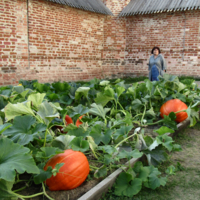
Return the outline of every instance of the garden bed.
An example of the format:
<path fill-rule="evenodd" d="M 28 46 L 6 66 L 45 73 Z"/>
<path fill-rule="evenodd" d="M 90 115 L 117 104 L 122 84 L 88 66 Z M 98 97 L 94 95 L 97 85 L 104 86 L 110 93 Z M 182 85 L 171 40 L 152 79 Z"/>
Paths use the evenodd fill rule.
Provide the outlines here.
<path fill-rule="evenodd" d="M 128 197 L 134 196 L 141 190 L 144 180 L 146 186 L 153 189 L 166 184 L 166 178 L 160 177 L 160 173 L 155 166 L 159 165 L 168 158 L 166 151 L 180 151 L 180 145 L 174 144 L 168 133 L 175 134 L 189 124 L 194 125 L 199 118 L 198 114 L 200 98 L 200 91 L 191 80 L 185 81 L 185 85 L 179 81 L 177 77 L 166 75 L 158 82 L 151 82 L 147 79 L 144 83 L 125 84 L 120 79 L 114 82 L 104 81 L 96 79 L 82 85 L 75 83 L 64 83 L 41 84 L 37 82 L 23 82 L 21 86 L 10 86 L 0 88 L 0 153 L 0 158 L 2 162 L 0 168 L 0 198 L 12 197 L 42 199 L 53 199 L 57 200 L 68 199 L 95 199 L 107 191 L 119 177 L 128 176 L 127 186 L 133 184 L 139 185 L 136 190 L 124 194 Z M 71 153 L 75 151 L 88 159 L 86 180 L 82 185 L 73 190 L 59 191 L 50 191 L 43 184 L 48 179 L 53 185 L 56 181 L 51 181 L 59 173 L 58 183 L 66 186 L 63 176 L 80 177 L 76 174 L 72 175 L 61 170 L 62 165 L 68 166 L 64 161 L 60 163 L 55 161 L 53 166 L 47 169 L 46 165 L 51 158 L 58 155 L 64 156 L 63 152 L 69 149 Z M 172 110 L 165 114 L 159 113 L 161 106 L 170 100 L 183 107 L 178 110 Z M 135 170 L 147 170 L 141 179 Z M 144 155 L 146 155 L 145 165 L 137 161 Z M 157 185 L 151 183 L 151 177 L 156 177 L 158 181 Z M 180 120 L 179 116 L 184 117 L 185 121 L 177 125 L 176 120 Z M 124 191 L 118 193 L 117 188 L 115 192 L 118 196 L 123 195 Z M 6 150 L 5 146 L 10 146 L 10 152 Z M 81 166 L 81 162 L 77 158 L 76 162 Z M 13 164 L 13 157 L 17 164 Z M 91 172 L 88 177 L 89 167 Z M 171 102 L 169 109 L 173 107 Z M 12 167 L 8 168 L 9 162 Z M 134 169 L 135 165 L 139 168 Z M 25 162 L 21 162 L 24 158 Z"/>

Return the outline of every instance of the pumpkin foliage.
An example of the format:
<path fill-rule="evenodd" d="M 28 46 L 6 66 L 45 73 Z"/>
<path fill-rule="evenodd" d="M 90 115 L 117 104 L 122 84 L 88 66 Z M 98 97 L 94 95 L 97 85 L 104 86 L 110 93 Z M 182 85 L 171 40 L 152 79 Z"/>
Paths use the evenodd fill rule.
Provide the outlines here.
<path fill-rule="evenodd" d="M 172 112 L 177 112 L 182 110 L 186 110 L 188 108 L 186 104 L 180 100 L 178 99 L 173 99 L 171 100 L 170 100 L 166 102 L 161 106 L 160 111 L 161 114 L 160 114 L 163 119 L 164 117 L 164 115 L 168 115 Z M 176 113 L 176 119 L 175 121 L 179 123 L 180 122 L 184 121 L 188 116 L 186 112 L 179 112 L 181 113 Z"/>
<path fill-rule="evenodd" d="M 87 177 L 89 173 L 89 165 L 88 161 L 86 157 L 83 153 L 78 151 L 74 151 L 70 149 L 64 151 L 64 153 L 58 154 L 51 158 L 46 164 L 44 168 L 45 172 L 47 170 L 48 166 L 50 166 L 54 169 L 56 165 L 56 164 L 63 163 L 65 164 L 60 168 L 59 173 L 56 174 L 56 176 L 53 176 L 45 181 L 47 186 L 48 186 L 51 191 L 62 190 L 68 190 L 73 189 L 79 186 L 84 182 Z"/>

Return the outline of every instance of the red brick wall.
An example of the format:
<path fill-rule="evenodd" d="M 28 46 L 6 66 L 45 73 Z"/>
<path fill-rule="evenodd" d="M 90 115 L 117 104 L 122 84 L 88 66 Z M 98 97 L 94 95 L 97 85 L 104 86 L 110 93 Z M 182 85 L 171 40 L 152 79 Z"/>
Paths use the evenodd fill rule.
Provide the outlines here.
<path fill-rule="evenodd" d="M 140 75 L 148 75 L 147 65 L 150 55 L 151 49 L 155 46 L 159 46 L 167 62 L 168 68 L 167 73 L 172 74 L 181 75 L 200 76 L 200 58 L 199 53 L 200 45 L 199 41 L 200 15 L 200 11 L 199 10 L 195 11 L 191 11 L 170 13 L 164 13 L 149 15 L 135 16 L 127 18 L 127 22 L 126 47 L 126 66 L 125 70 L 127 74 Z"/>
<path fill-rule="evenodd" d="M 26 0 L 4 0 L 0 2 L 0 85 L 16 84 L 21 77 L 22 77 L 18 69 L 21 71 L 25 71 L 27 69 L 28 65 L 27 59 L 28 55 L 27 40 L 27 31 L 26 8 Z"/>
<path fill-rule="evenodd" d="M 17 84 L 19 79 L 37 79 L 41 82 L 65 81 L 78 80 L 88 80 L 95 77 L 100 78 L 144 75 L 148 75 L 147 64 L 152 47 L 156 45 L 160 46 L 168 65 L 168 73 L 180 75 L 185 75 L 200 76 L 199 43 L 199 34 L 200 11 L 188 11 L 184 12 L 153 14 L 154 15 L 142 15 L 125 18 L 116 17 L 131 0 L 103 0 L 104 4 L 114 13 L 114 17 L 80 10 L 50 2 L 43 0 L 29 0 L 28 11 L 27 13 L 27 0 L 2 0 L 0 3 L 0 85 Z M 27 25 L 27 14 L 28 13 L 29 22 Z"/>

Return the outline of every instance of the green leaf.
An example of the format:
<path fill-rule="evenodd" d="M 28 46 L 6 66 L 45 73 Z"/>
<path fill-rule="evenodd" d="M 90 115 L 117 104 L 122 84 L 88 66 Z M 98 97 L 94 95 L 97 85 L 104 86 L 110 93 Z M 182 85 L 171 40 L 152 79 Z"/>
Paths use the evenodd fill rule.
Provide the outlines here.
<path fill-rule="evenodd" d="M 34 176 L 34 183 L 37 184 L 43 183 L 45 180 L 51 177 L 53 173 L 52 172 L 52 167 L 50 166 L 49 165 L 46 171 L 44 169 L 45 164 L 43 163 L 42 163 L 38 165 L 40 172 L 39 174 L 35 175 Z"/>
<path fill-rule="evenodd" d="M 0 134 L 13 125 L 9 123 L 5 123 L 7 124 L 0 125 Z"/>
<path fill-rule="evenodd" d="M 47 128 L 44 124 L 37 124 L 35 128 L 32 128 L 32 126 L 36 123 L 36 119 L 35 118 L 31 116 L 26 115 L 24 116 L 19 116 L 15 117 L 13 122 L 13 126 L 9 128 L 5 131 L 4 130 L 3 135 L 10 137 L 10 138 L 13 142 L 18 143 L 22 145 L 25 145 L 34 140 L 34 136 L 40 132 L 46 131 L 46 127 Z"/>
<path fill-rule="evenodd" d="M 101 150 L 105 153 L 107 153 L 111 155 L 116 152 L 117 152 L 117 149 L 116 148 L 109 145 L 104 145 L 106 146 L 100 146 L 99 145 L 98 150 Z"/>
<path fill-rule="evenodd" d="M 78 151 L 84 152 L 88 150 L 89 150 L 89 145 L 88 141 L 84 140 L 83 141 L 83 137 L 77 137 L 73 139 L 70 144 L 73 150 Z"/>
<path fill-rule="evenodd" d="M 35 163 L 33 157 L 29 154 L 30 150 L 30 149 L 24 147 L 18 144 L 13 143 L 10 139 L 6 138 L 1 138 L 0 141 L 0 179 L 3 179 L 7 181 L 14 181 L 16 173 L 16 171 L 20 174 L 24 173 L 24 172 L 36 174 L 39 173 L 39 170 Z"/>
<path fill-rule="evenodd" d="M 173 147 L 173 144 L 172 143 L 174 142 L 172 138 L 171 137 L 166 135 L 164 135 L 156 137 L 157 142 L 160 144 L 161 144 L 166 148 L 167 148 L 168 151 L 172 151 Z"/>
<path fill-rule="evenodd" d="M 76 136 L 65 135 L 61 135 L 57 137 L 53 140 L 52 145 L 53 147 L 57 147 L 61 149 L 61 150 L 65 150 L 70 148 L 71 146 L 70 147 L 70 143 L 75 137 Z"/>
<path fill-rule="evenodd" d="M 57 172 L 58 174 L 60 169 L 65 163 L 59 163 L 57 164 L 56 164 L 55 168 L 52 170 L 53 174 L 53 176 L 56 176 Z"/>
<path fill-rule="evenodd" d="M 24 87 L 22 86 L 14 86 L 12 89 L 12 91 L 18 93 L 19 94 L 23 92 L 24 92 Z"/>
<path fill-rule="evenodd" d="M 62 153 L 64 152 L 60 149 L 55 147 L 41 147 L 40 150 L 42 151 L 38 151 L 36 155 L 37 160 L 39 161 L 43 161 L 48 159 L 54 156 L 55 155 L 60 154 L 58 153 Z"/>
<path fill-rule="evenodd" d="M 118 99 L 121 95 L 125 90 L 125 88 L 117 85 L 116 88 L 116 92 L 118 96 Z"/>
<path fill-rule="evenodd" d="M 169 115 L 169 116 L 164 115 L 163 123 L 171 128 L 175 130 L 177 130 L 177 126 L 175 121 L 173 121 L 177 118 L 176 117 L 175 113 L 171 112 Z"/>
<path fill-rule="evenodd" d="M 128 197 L 132 197 L 138 193 L 141 190 L 142 186 L 142 180 L 137 178 L 136 178 L 132 180 L 132 176 L 130 174 L 123 172 L 118 177 L 115 186 L 115 192 L 114 190 L 115 195 L 119 196 L 123 196 L 123 195 Z"/>
<path fill-rule="evenodd" d="M 138 83 L 133 83 L 131 88 L 130 86 L 127 91 L 127 94 L 133 95 L 132 96 L 135 100 L 136 96 L 136 88 L 137 90 Z"/>
<path fill-rule="evenodd" d="M 83 96 L 87 98 L 88 98 L 88 93 L 90 89 L 89 87 L 80 87 L 76 90 L 75 95 L 75 99 L 77 100 L 81 99 L 82 95 Z"/>
<path fill-rule="evenodd" d="M 77 137 L 82 137 L 80 136 L 85 137 L 89 135 L 89 132 L 84 130 L 83 128 L 76 127 L 76 129 L 73 129 L 68 131 L 68 135 L 76 136 Z"/>
<path fill-rule="evenodd" d="M 34 116 L 34 114 L 31 108 L 31 103 L 30 101 L 26 101 L 26 102 L 14 104 L 9 103 L 5 108 L 4 110 L 6 119 L 8 120 L 6 121 L 10 121 L 10 120 L 15 118 L 17 116 L 26 115 L 30 115 Z"/>
<path fill-rule="evenodd" d="M 104 177 L 107 175 L 107 167 L 105 166 L 100 167 L 98 170 L 95 171 L 94 176 L 95 178 L 99 178 Z"/>
<path fill-rule="evenodd" d="M 52 83 L 53 88 L 55 89 L 56 93 L 65 92 L 66 92 L 72 87 L 66 82 L 55 82 L 57 83 Z"/>
<path fill-rule="evenodd" d="M 143 107 L 143 103 L 138 99 L 136 99 L 131 103 L 132 105 L 132 109 L 135 110 L 139 110 Z"/>
<path fill-rule="evenodd" d="M 168 156 L 166 152 L 164 151 L 162 146 L 160 144 L 159 146 L 152 150 L 153 151 L 145 150 L 143 151 L 147 158 L 148 162 L 149 165 L 153 165 L 155 166 L 166 160 L 167 160 L 167 156 Z"/>
<path fill-rule="evenodd" d="M 53 119 L 55 118 L 59 118 L 60 115 L 59 114 L 56 108 L 54 108 L 51 104 L 46 101 L 45 101 L 38 106 L 38 110 L 37 114 L 43 119 L 44 123 L 48 126 Z"/>
<path fill-rule="evenodd" d="M 40 92 L 41 93 L 46 92 L 51 89 L 50 88 L 48 85 L 36 82 L 33 84 L 33 85 L 35 89 L 38 89 L 36 90 Z"/>
<path fill-rule="evenodd" d="M 149 181 L 149 187 L 154 190 L 158 187 L 162 186 L 160 185 L 165 186 L 166 182 L 167 182 L 167 178 L 165 177 L 159 177 L 161 178 L 157 177 L 161 174 L 160 170 L 159 172 L 158 169 L 153 167 L 154 166 L 150 166 L 150 170 Z"/>
<path fill-rule="evenodd" d="M 16 194 L 12 192 L 12 188 L 14 183 L 14 180 L 13 182 L 2 180 L 4 179 L 0 179 L 0 199 L 3 200 L 16 200 L 19 198 L 15 195 Z"/>
<path fill-rule="evenodd" d="M 91 106 L 91 110 L 90 108 L 89 113 L 93 114 L 94 115 L 102 117 L 104 119 L 105 119 L 106 113 L 111 109 L 109 108 L 103 108 L 102 105 L 98 105 L 95 103 L 94 102 Z"/>
<path fill-rule="evenodd" d="M 113 131 L 108 129 L 108 130 L 105 131 L 105 133 L 102 133 L 101 140 L 105 145 L 109 144 L 109 143 L 111 140 L 111 136 Z"/>
<path fill-rule="evenodd" d="M 34 94 L 30 94 L 28 97 L 28 100 L 31 101 L 33 106 L 37 108 L 38 108 L 38 107 L 43 101 L 46 94 L 44 93 L 38 93 Z"/>
<path fill-rule="evenodd" d="M 148 177 L 150 173 L 150 171 L 149 167 L 142 167 L 140 170 L 139 175 L 138 173 L 138 178 L 142 180 L 144 182 L 148 180 Z"/>
<path fill-rule="evenodd" d="M 153 86 L 152 82 L 148 79 L 146 79 L 145 82 L 146 83 L 146 87 L 151 95 L 152 92 Z"/>
<path fill-rule="evenodd" d="M 73 114 L 73 116 L 72 115 L 69 116 L 72 117 L 74 116 L 75 115 L 80 114 L 78 115 L 83 115 L 89 112 L 89 108 L 84 106 L 81 104 L 80 104 L 76 107 L 74 107 L 72 108 L 74 112 Z"/>
<path fill-rule="evenodd" d="M 174 133 L 175 131 L 165 126 L 163 126 L 158 129 L 153 131 L 159 134 L 160 135 L 162 135 L 166 133 Z"/>
<path fill-rule="evenodd" d="M 109 85 L 110 81 L 104 80 L 100 82 L 99 85 L 104 86 Z"/>
<path fill-rule="evenodd" d="M 118 155 L 116 156 L 121 159 L 123 158 L 127 158 L 129 160 L 132 158 L 138 158 L 142 157 L 143 153 L 141 152 L 137 149 L 134 150 L 130 152 L 126 151 L 123 149 L 124 150 L 120 151 Z"/>
<path fill-rule="evenodd" d="M 171 165 L 165 170 L 165 174 L 166 173 L 169 175 L 175 175 L 176 174 L 175 171 L 176 173 L 176 168 L 172 165 Z"/>
<path fill-rule="evenodd" d="M 145 116 L 151 118 L 151 119 L 156 117 L 156 112 L 155 114 L 154 110 L 152 106 L 151 109 L 147 110 L 145 114 Z"/>
<path fill-rule="evenodd" d="M 102 138 L 100 137 L 102 137 L 101 130 L 101 125 L 97 124 L 98 125 L 93 126 L 91 130 L 90 135 L 94 140 L 97 145 L 99 145 L 100 141 L 101 143 Z"/>
<path fill-rule="evenodd" d="M 97 104 L 100 104 L 104 107 L 109 101 L 114 100 L 114 97 L 110 96 L 103 95 L 105 94 L 101 92 L 100 92 L 96 94 L 98 95 L 97 96 L 94 100 Z"/>
<path fill-rule="evenodd" d="M 132 130 L 133 126 L 122 126 L 121 128 L 116 130 L 117 131 L 113 134 L 113 138 L 116 139 L 117 139 L 121 136 L 122 136 L 126 137 L 128 133 Z"/>

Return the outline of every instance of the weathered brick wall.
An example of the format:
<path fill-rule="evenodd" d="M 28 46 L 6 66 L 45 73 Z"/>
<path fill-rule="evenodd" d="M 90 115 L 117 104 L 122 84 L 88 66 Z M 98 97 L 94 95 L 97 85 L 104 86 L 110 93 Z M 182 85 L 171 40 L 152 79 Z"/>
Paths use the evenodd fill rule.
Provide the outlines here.
<path fill-rule="evenodd" d="M 29 0 L 28 11 L 27 11 L 27 0 L 4 0 L 0 2 L 0 27 L 0 43 L 1 47 L 0 52 L 0 85 L 16 84 L 20 78 L 29 80 L 33 79 L 37 79 L 42 82 L 81 80 L 88 80 L 94 78 L 94 77 L 101 78 L 103 73 L 102 68 L 101 61 L 103 46 L 103 26 L 105 15 L 88 12 L 61 5 L 43 0 Z M 27 27 L 27 13 L 29 22 Z"/>
<path fill-rule="evenodd" d="M 105 18 L 104 25 L 104 45 L 102 57 L 102 67 L 104 72 L 106 72 L 104 77 L 112 77 L 110 78 L 123 77 L 124 75 L 125 63 L 125 59 L 126 37 L 126 19 L 124 18 L 119 18 L 118 15 L 122 10 L 130 1 L 131 0 L 104 0 L 105 5 L 111 10 L 114 15 L 115 16 L 108 16 Z"/>
<path fill-rule="evenodd" d="M 19 71 L 26 71 L 28 66 L 27 58 L 28 58 L 27 35 L 27 31 L 26 8 L 26 0 L 1 0 L 0 3 L 0 85 L 16 84 L 21 77 L 22 77 Z"/>
<path fill-rule="evenodd" d="M 131 0 L 103 0 L 106 6 L 113 12 L 114 16 L 109 16 L 80 10 L 50 2 L 43 0 L 29 0 L 28 9 L 26 0 L 0 0 L 0 85 L 17 84 L 19 79 L 37 79 L 42 82 L 81 80 L 88 80 L 95 77 L 99 78 L 131 76 L 144 75 L 148 75 L 147 64 L 152 47 L 156 45 L 160 47 L 168 65 L 168 74 L 200 76 L 199 38 L 200 18 L 200 11 L 191 11 L 171 13 L 165 13 L 149 15 L 142 15 L 125 18 L 116 17 Z M 27 25 L 27 18 L 29 22 Z"/>
<path fill-rule="evenodd" d="M 127 18 L 127 22 L 126 47 L 126 66 L 125 70 L 127 74 L 140 75 L 148 75 L 147 65 L 151 52 L 152 47 L 159 46 L 167 62 L 168 68 L 167 73 L 172 74 L 181 75 L 200 76 L 200 54 L 199 50 L 200 48 L 199 39 L 200 35 L 199 30 L 200 26 L 200 11 L 199 10 L 195 11 L 191 11 L 170 13 L 162 13 L 150 15 L 135 16 Z"/>
<path fill-rule="evenodd" d="M 39 1 L 31 0 L 29 4 L 29 15 L 30 57 L 30 68 L 36 71 L 40 80 L 43 82 L 50 82 L 56 80 L 66 81 L 77 80 L 86 80 L 91 79 L 94 77 L 100 78 L 102 73 L 101 64 L 101 55 L 103 47 L 103 25 L 104 15 L 88 12 L 57 4 L 45 1 L 37 0 Z"/>

